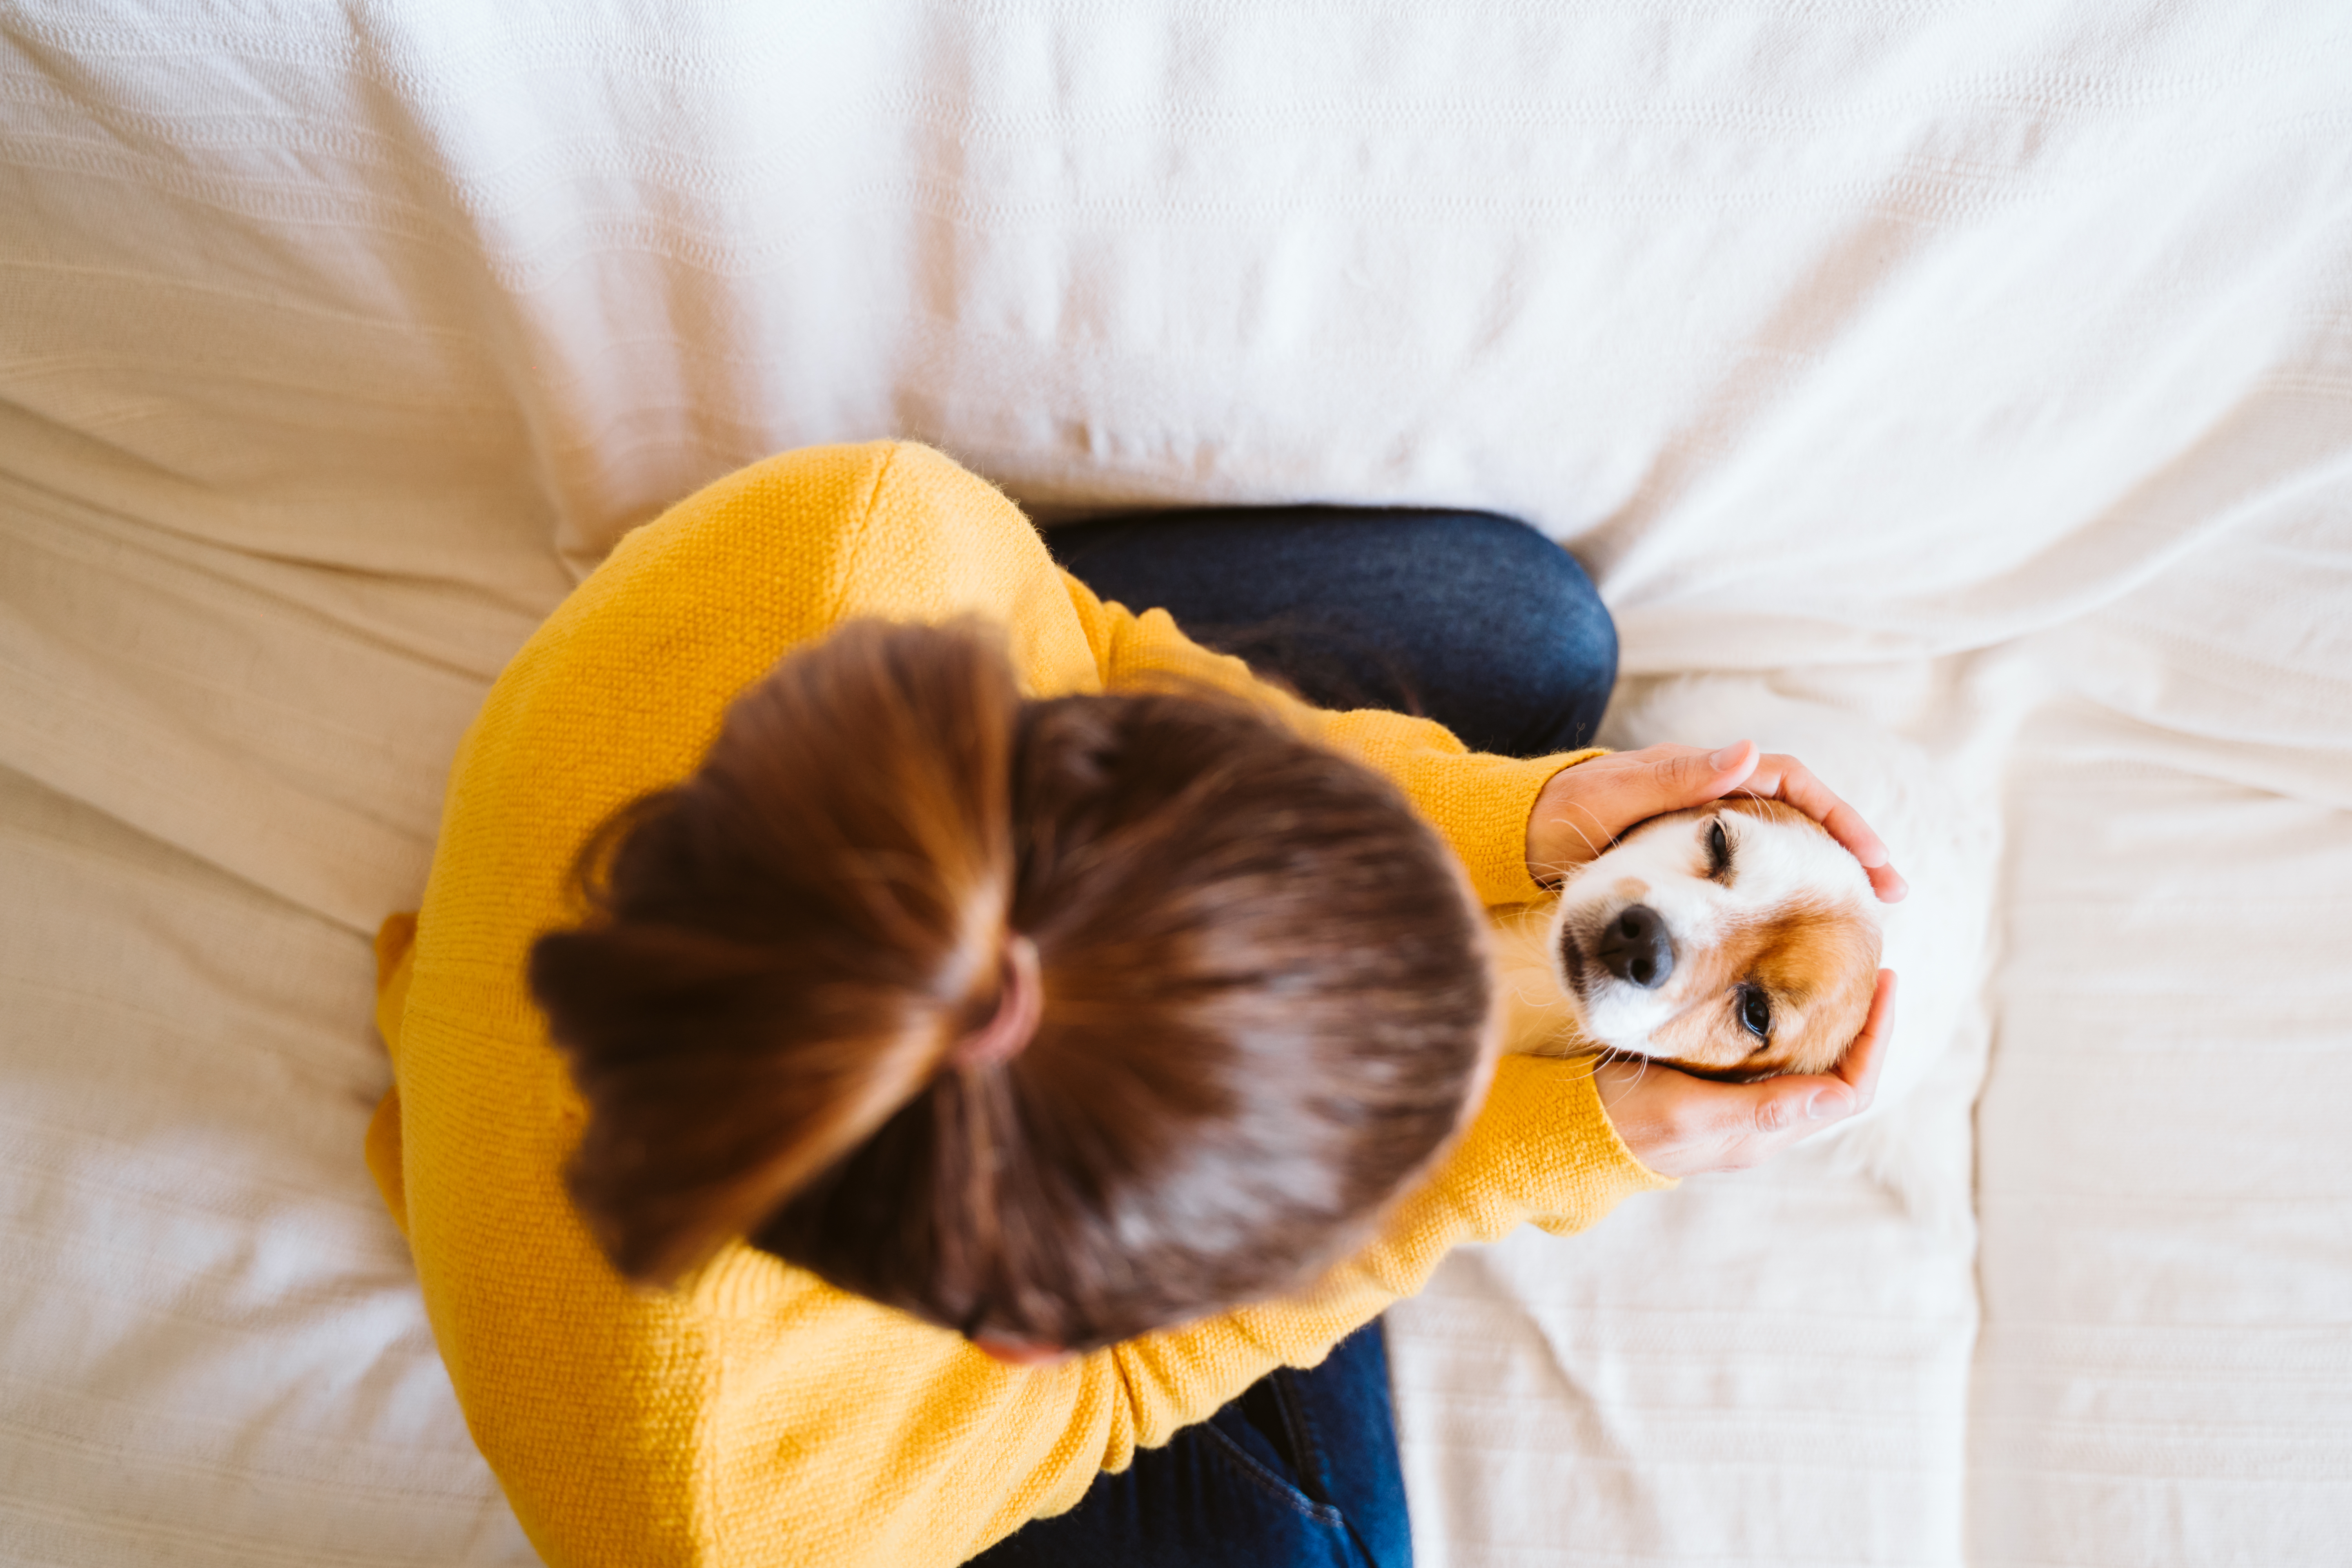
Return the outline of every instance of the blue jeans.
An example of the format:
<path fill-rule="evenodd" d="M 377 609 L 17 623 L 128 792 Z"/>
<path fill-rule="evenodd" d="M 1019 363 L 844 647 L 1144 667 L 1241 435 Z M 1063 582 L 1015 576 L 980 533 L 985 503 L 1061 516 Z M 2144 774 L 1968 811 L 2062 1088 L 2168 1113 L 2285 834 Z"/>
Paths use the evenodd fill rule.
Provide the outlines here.
<path fill-rule="evenodd" d="M 1490 513 L 1290 507 L 1155 514 L 1064 526 L 1046 534 L 1057 560 L 1101 596 L 1137 610 L 1166 608 L 1190 637 L 1283 679 L 1320 707 L 1381 707 L 1437 719 L 1473 750 L 1531 757 L 1589 744 L 1614 680 L 1618 646 L 1613 623 L 1585 573 L 1566 551 L 1523 523 Z"/>
<path fill-rule="evenodd" d="M 1165 607 L 1195 640 L 1239 655 L 1325 706 L 1376 706 L 1427 714 L 1480 750 L 1534 756 L 1587 744 L 1607 702 L 1617 656 L 1613 625 L 1580 567 L 1561 549 L 1517 521 L 1483 513 L 1288 509 L 1166 514 L 1073 525 L 1048 533 L 1056 557 L 1099 595 L 1139 610 Z M 1382 1327 L 1377 1320 L 1348 1337 L 1315 1369 L 1279 1368 L 1161 1448 L 1139 1451 L 1127 1472 L 1099 1475 L 1074 1510 L 1032 1522 L 971 1561 L 971 1568 L 1411 1568 L 1412 1545 L 1396 1444 Z"/>
<path fill-rule="evenodd" d="M 970 1562 L 968 1568 L 1411 1568 L 1412 1543 L 1391 1413 L 1384 1339 L 1378 1320 L 1348 1337 L 1314 1370 L 1278 1368 L 1202 1423 L 1182 1430 L 1163 1448 L 1139 1450 L 1128 1471 L 1100 1474 L 1074 1510 L 1032 1522 Z"/>

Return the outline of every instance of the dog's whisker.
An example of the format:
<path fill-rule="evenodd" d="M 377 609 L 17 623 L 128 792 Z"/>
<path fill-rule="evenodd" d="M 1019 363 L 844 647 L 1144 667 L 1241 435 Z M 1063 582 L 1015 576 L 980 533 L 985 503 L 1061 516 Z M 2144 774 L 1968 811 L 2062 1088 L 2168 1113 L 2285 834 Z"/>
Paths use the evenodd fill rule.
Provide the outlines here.
<path fill-rule="evenodd" d="M 1566 802 L 1567 810 L 1578 813 L 1590 820 L 1593 828 L 1601 836 L 1599 841 L 1563 812 L 1557 812 L 1548 819 L 1574 833 L 1584 847 L 1588 858 L 1597 858 L 1612 838 L 1606 826 L 1592 810 L 1580 802 Z"/>
<path fill-rule="evenodd" d="M 1580 803 L 1571 802 L 1571 805 L 1591 820 L 1594 829 L 1600 833 L 1604 843 L 1612 837 L 1596 813 Z M 1559 819 L 1576 831 L 1584 843 L 1588 850 L 1597 855 L 1599 851 L 1591 836 L 1563 816 Z"/>

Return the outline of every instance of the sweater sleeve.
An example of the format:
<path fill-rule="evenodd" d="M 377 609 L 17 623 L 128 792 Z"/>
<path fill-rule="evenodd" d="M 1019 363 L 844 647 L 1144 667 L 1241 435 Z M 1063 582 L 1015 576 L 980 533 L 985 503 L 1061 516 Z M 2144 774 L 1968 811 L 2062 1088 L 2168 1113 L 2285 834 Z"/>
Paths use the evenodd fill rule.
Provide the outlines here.
<path fill-rule="evenodd" d="M 1101 601 L 1079 580 L 1062 574 L 1107 689 L 1172 679 L 1238 694 L 1279 711 L 1294 728 L 1373 768 L 1394 782 L 1454 847 L 1482 902 L 1492 905 L 1527 902 L 1543 893 L 1527 868 L 1527 829 L 1536 799 L 1546 782 L 1564 768 L 1604 753 L 1598 748 L 1526 760 L 1470 752 L 1444 725 L 1381 710 L 1322 710 L 1254 676 L 1240 659 L 1210 652 L 1187 638 L 1164 609 L 1137 615 L 1118 604 Z"/>

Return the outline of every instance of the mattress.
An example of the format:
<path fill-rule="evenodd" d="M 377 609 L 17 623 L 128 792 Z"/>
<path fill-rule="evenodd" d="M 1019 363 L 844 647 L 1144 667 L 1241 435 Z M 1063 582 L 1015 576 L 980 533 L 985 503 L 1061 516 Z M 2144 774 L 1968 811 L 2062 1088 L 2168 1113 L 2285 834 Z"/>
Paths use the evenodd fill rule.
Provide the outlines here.
<path fill-rule="evenodd" d="M 1577 551 L 1618 616 L 1626 658 L 1610 735 L 1787 743 L 1869 808 L 1918 887 L 1890 943 L 1906 980 L 1889 1095 L 1871 1121 L 1769 1165 L 1633 1202 L 1591 1234 L 1464 1250 L 1390 1321 L 1404 1459 L 1425 1564 L 2336 1565 L 2352 1557 L 2352 18 L 2330 4 L 1725 5 L 998 4 L 543 9 L 436 0 L 263 11 L 198 0 L 133 10 L 16 0 L 0 17 L 0 1561 L 53 1565 L 526 1563 L 532 1555 L 469 1439 L 359 1145 L 388 1070 L 368 1027 L 372 928 L 419 897 L 455 742 L 505 658 L 619 534 L 709 479 L 781 447 L 894 434 L 933 442 L 998 481 L 1043 520 L 1160 505 L 1308 500 L 1480 506 L 1524 517 Z"/>

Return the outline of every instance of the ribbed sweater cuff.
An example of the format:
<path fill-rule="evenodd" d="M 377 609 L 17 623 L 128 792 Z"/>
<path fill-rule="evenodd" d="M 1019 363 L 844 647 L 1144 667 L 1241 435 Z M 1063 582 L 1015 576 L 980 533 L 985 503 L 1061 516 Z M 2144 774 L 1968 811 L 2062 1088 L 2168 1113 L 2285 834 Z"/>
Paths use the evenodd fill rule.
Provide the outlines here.
<path fill-rule="evenodd" d="M 1474 754 L 1464 759 L 1452 782 L 1453 802 L 1427 804 L 1433 815 L 1459 825 L 1454 843 L 1481 902 L 1492 906 L 1529 902 L 1547 892 L 1531 876 L 1528 863 L 1528 829 L 1536 802 L 1546 783 L 1564 769 L 1608 753 L 1604 748 L 1592 748 L 1526 760 Z"/>

